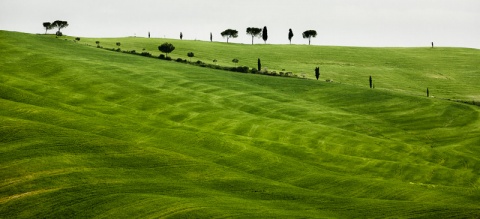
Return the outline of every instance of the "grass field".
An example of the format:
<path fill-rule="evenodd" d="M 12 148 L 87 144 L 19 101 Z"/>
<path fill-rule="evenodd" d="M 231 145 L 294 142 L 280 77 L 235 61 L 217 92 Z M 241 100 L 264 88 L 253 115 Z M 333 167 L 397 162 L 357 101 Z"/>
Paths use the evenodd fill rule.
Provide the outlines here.
<path fill-rule="evenodd" d="M 187 52 L 195 52 L 195 60 L 219 60 L 219 65 L 233 65 L 230 60 L 237 57 L 242 65 L 256 67 L 257 58 L 261 58 L 264 67 L 279 71 L 283 69 L 312 78 L 314 68 L 319 65 L 322 72 L 321 81 L 228 72 L 105 50 L 95 48 L 95 41 L 99 40 L 104 48 L 116 48 L 115 42 L 121 42 L 124 50 L 148 51 L 158 56 L 157 48 L 165 39 L 124 38 L 119 39 L 83 39 L 78 43 L 49 36 L 0 31 L 0 218 L 323 218 L 480 218 L 480 107 L 446 100 L 453 99 L 480 101 L 480 50 L 453 48 L 364 48 L 284 45 L 249 45 L 169 40 L 177 48 L 170 56 L 188 59 Z M 370 74 L 374 78 L 376 89 L 367 88 Z M 424 97 L 427 86 L 435 98 Z"/>

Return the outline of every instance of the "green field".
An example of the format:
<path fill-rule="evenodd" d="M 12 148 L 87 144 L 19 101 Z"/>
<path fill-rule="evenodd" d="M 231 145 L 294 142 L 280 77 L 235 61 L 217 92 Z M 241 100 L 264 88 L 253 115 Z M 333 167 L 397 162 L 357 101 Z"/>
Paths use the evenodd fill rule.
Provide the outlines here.
<path fill-rule="evenodd" d="M 75 44 L 70 36 L 57 39 L 53 36 L 0 31 L 0 218 L 387 218 L 480 218 L 480 110 L 478 106 L 447 100 L 452 99 L 480 103 L 480 50 L 459 48 L 373 48 L 284 45 L 250 45 L 139 38 L 105 39 L 83 39 Z M 187 51 L 196 53 L 192 61 L 201 60 L 207 63 L 216 58 L 219 65 L 230 65 L 233 58 L 239 58 L 239 64 L 255 68 L 258 57 L 269 70 L 293 72 L 298 75 L 305 74 L 306 79 L 229 72 L 95 48 L 97 40 L 105 48 L 117 48 L 114 42 L 121 42 L 121 50 L 149 51 L 155 56 L 160 55 L 157 46 L 167 41 L 175 45 L 176 50 L 169 56 L 187 59 Z M 321 80 L 312 80 L 315 66 L 321 67 Z M 373 77 L 376 89 L 369 89 L 368 78 Z M 425 92 L 428 87 L 433 98 L 427 98 Z"/>

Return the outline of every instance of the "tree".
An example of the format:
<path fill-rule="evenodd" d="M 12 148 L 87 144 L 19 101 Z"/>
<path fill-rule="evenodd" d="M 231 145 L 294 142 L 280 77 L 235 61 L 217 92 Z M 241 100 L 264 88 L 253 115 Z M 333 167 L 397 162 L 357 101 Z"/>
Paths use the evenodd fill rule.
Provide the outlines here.
<path fill-rule="evenodd" d="M 119 48 L 121 45 L 121 43 L 120 42 L 116 42 L 116 44 Z"/>
<path fill-rule="evenodd" d="M 291 45 L 291 41 L 294 35 L 291 28 L 290 30 L 289 28 L 288 40 L 289 39 Z"/>
<path fill-rule="evenodd" d="M 370 75 L 369 80 L 370 88 L 373 88 L 373 83 L 372 78 Z"/>
<path fill-rule="evenodd" d="M 258 64 L 257 62 L 258 68 L 259 73 L 261 70 L 261 61 L 259 57 L 258 60 Z"/>
<path fill-rule="evenodd" d="M 426 94 L 427 92 L 427 97 L 429 97 L 429 89 L 427 87 Z"/>
<path fill-rule="evenodd" d="M 61 29 L 68 27 L 68 25 L 69 25 L 67 21 L 55 20 L 57 21 L 55 21 L 51 24 L 52 26 L 52 28 L 58 28 L 57 35 L 61 35 Z"/>
<path fill-rule="evenodd" d="M 265 25 L 262 32 L 262 38 L 264 41 L 266 45 L 266 43 L 267 39 L 268 41 L 268 35 L 267 28 Z"/>
<path fill-rule="evenodd" d="M 168 53 L 172 52 L 175 48 L 173 45 L 167 42 L 165 43 L 164 43 L 158 47 L 158 48 L 161 52 L 166 53 L 166 57 L 168 57 Z"/>
<path fill-rule="evenodd" d="M 184 33 L 180 32 L 180 37 L 181 41 L 183 38 L 183 34 Z"/>
<path fill-rule="evenodd" d="M 210 33 L 210 39 L 211 43 L 213 40 L 213 36 L 211 32 Z"/>
<path fill-rule="evenodd" d="M 228 29 L 222 32 L 221 33 L 222 37 L 227 38 L 227 42 L 228 44 L 229 38 L 237 38 L 238 36 L 238 31 L 236 30 L 230 29 Z"/>
<path fill-rule="evenodd" d="M 262 32 L 262 29 L 253 27 L 248 27 L 246 30 L 246 32 L 247 34 L 252 36 L 252 46 L 254 43 L 254 37 L 259 37 Z"/>
<path fill-rule="evenodd" d="M 46 30 L 45 34 L 47 34 L 47 31 L 51 29 L 53 29 L 53 27 L 51 23 L 49 22 L 45 22 L 44 21 L 43 26 Z"/>
<path fill-rule="evenodd" d="M 235 58 L 235 59 L 232 60 L 233 63 L 235 63 L 235 68 L 236 66 L 236 65 L 239 61 L 239 60 Z"/>
<path fill-rule="evenodd" d="M 97 44 L 97 48 L 100 48 L 100 41 L 96 41 L 95 43 Z"/>
<path fill-rule="evenodd" d="M 187 53 L 187 56 L 190 57 L 190 62 L 191 60 L 191 58 L 194 57 L 194 53 L 192 52 Z"/>
<path fill-rule="evenodd" d="M 320 69 L 321 68 L 317 67 L 315 69 L 315 74 L 317 81 L 319 79 L 320 75 Z"/>
<path fill-rule="evenodd" d="M 314 30 L 308 30 L 304 32 L 303 33 L 302 35 L 304 39 L 308 38 L 309 40 L 309 46 L 310 44 L 311 38 L 314 37 L 314 39 L 317 35 L 317 32 Z"/>

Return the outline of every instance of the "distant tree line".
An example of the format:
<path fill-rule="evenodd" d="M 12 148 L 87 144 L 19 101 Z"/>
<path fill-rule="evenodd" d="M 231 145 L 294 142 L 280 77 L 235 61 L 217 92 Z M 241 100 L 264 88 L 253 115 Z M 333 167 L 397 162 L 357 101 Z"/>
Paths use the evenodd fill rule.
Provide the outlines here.
<path fill-rule="evenodd" d="M 254 43 L 254 38 L 257 37 L 262 37 L 265 43 L 265 45 L 268 39 L 268 31 L 266 26 L 264 26 L 262 30 L 262 28 L 252 27 L 248 27 L 246 30 L 246 34 L 251 36 L 252 38 L 252 46 Z M 230 38 L 237 38 L 238 36 L 238 31 L 233 29 L 226 29 L 225 31 L 221 32 L 221 36 L 227 39 L 227 43 L 228 43 Z M 315 38 L 317 36 L 317 32 L 314 30 L 308 30 L 302 33 L 302 35 L 304 39 L 308 39 L 309 41 L 309 46 L 311 43 L 311 38 Z M 290 45 L 294 35 L 292 30 L 291 28 L 289 29 L 288 38 Z M 212 41 L 212 35 L 210 32 L 210 41 Z"/>

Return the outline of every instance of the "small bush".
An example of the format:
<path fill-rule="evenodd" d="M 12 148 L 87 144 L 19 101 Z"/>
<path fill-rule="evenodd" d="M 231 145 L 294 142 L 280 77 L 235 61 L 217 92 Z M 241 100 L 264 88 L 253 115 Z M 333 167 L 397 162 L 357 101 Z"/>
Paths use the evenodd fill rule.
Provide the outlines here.
<path fill-rule="evenodd" d="M 173 59 L 170 57 L 166 57 L 165 60 L 170 61 Z"/>
<path fill-rule="evenodd" d="M 203 63 L 203 62 L 199 60 L 195 63 L 198 65 L 204 64 Z"/>
<path fill-rule="evenodd" d="M 237 72 L 248 73 L 249 69 L 249 67 L 245 66 L 240 66 L 236 68 L 236 70 Z"/>
<path fill-rule="evenodd" d="M 142 56 L 151 57 L 153 56 L 148 52 L 142 52 L 140 55 Z"/>
<path fill-rule="evenodd" d="M 76 37 L 75 39 L 76 41 L 80 41 L 80 37 Z"/>
<path fill-rule="evenodd" d="M 63 36 L 62 32 L 58 31 L 56 33 L 57 38 L 59 36 Z"/>
<path fill-rule="evenodd" d="M 176 62 L 184 62 L 184 60 L 180 58 L 178 58 L 177 57 Z"/>
<path fill-rule="evenodd" d="M 121 52 L 121 50 L 122 49 L 118 48 L 114 51 Z"/>
<path fill-rule="evenodd" d="M 258 71 L 256 68 L 252 68 L 251 71 L 251 73 L 255 74 L 259 72 Z"/>
<path fill-rule="evenodd" d="M 161 59 L 165 60 L 166 58 L 164 54 L 160 54 L 159 57 L 159 59 Z"/>

